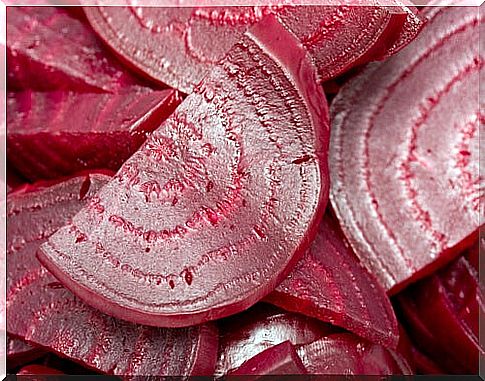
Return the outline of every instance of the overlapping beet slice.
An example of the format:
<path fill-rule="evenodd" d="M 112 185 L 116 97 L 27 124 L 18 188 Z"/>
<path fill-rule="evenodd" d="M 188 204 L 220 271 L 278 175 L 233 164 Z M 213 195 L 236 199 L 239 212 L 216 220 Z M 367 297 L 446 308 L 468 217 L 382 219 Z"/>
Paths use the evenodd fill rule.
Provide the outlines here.
<path fill-rule="evenodd" d="M 36 249 L 54 231 L 65 223 L 85 204 L 92 201 L 95 194 L 110 178 L 97 174 L 91 174 L 72 178 L 64 182 L 30 186 L 11 194 L 8 199 L 8 241 L 7 332 L 28 341 L 47 348 L 80 363 L 85 366 L 105 373 L 129 376 L 142 375 L 169 376 L 209 375 L 213 373 L 217 350 L 217 331 L 215 326 L 208 325 L 179 329 L 164 329 L 135 325 L 109 317 L 86 305 L 60 284 L 57 279 L 47 272 L 34 257 Z"/>
<path fill-rule="evenodd" d="M 165 326 L 186 326 L 230 315 L 245 309 L 271 292 L 307 248 L 315 233 L 326 204 L 328 185 L 326 155 L 329 134 L 326 103 L 321 87 L 317 84 L 314 68 L 298 41 L 279 24 L 274 17 L 269 16 L 244 36 L 202 84 L 122 167 L 113 180 L 101 190 L 93 203 L 74 217 L 73 222 L 53 235 L 39 253 L 41 261 L 68 287 L 88 303 L 111 315 L 143 324 Z"/>
<path fill-rule="evenodd" d="M 49 367 L 41 365 L 35 365 L 29 365 L 22 368 L 17 373 L 17 375 L 23 376 L 32 375 L 59 375 L 63 374 L 62 372 L 56 369 Z"/>
<path fill-rule="evenodd" d="M 332 133 L 330 155 L 332 185 L 331 196 L 333 206 L 349 241 L 362 261 L 378 278 L 389 292 L 394 293 L 409 282 L 423 276 L 458 253 L 472 242 L 478 226 L 479 214 L 483 215 L 478 203 L 483 194 L 484 184 L 478 170 L 478 130 L 484 119 L 478 100 L 478 86 L 483 60 L 478 49 L 479 25 L 483 25 L 476 8 L 446 8 L 434 13 L 418 38 L 408 47 L 382 64 L 372 65 L 359 76 L 344 87 L 332 104 Z"/>
<path fill-rule="evenodd" d="M 46 352 L 41 348 L 30 345 L 21 340 L 14 338 L 7 334 L 6 350 L 7 348 L 7 368 L 11 369 L 20 365 L 31 361 L 43 355 Z"/>
<path fill-rule="evenodd" d="M 343 236 L 337 223 L 331 214 L 327 213 L 320 224 L 316 238 L 290 274 L 265 300 L 287 310 L 301 313 L 342 327 L 374 342 L 395 349 L 398 343 L 399 335 L 397 321 L 392 308 L 384 290 L 359 262 L 355 255 Z"/>
<path fill-rule="evenodd" d="M 396 7 L 318 6 L 283 7 L 279 6 L 253 7 L 181 8 L 128 7 L 87 7 L 85 11 L 95 31 L 127 62 L 151 78 L 190 94 L 197 84 L 241 37 L 246 30 L 270 13 L 278 14 L 281 22 L 296 35 L 311 54 L 318 69 L 322 81 L 338 74 L 356 64 L 379 58 L 398 50 L 414 38 L 421 26 L 421 20 L 409 9 L 398 3 Z M 354 1 L 353 5 L 366 4 L 361 1 Z"/>
<path fill-rule="evenodd" d="M 36 90 L 71 90 L 97 92 L 116 92 L 127 87 L 142 85 L 142 82 L 125 69 L 102 44 L 86 22 L 72 14 L 66 8 L 52 7 L 7 7 L 7 73 L 9 90 L 31 89 Z"/>
<path fill-rule="evenodd" d="M 123 162 L 133 154 L 146 139 L 147 135 L 156 128 L 170 115 L 181 101 L 181 97 L 177 91 L 173 90 L 152 91 L 148 89 L 117 94 L 78 93 L 58 91 L 48 92 L 36 92 L 28 91 L 9 93 L 7 101 L 7 157 L 11 164 L 23 175 L 31 180 L 55 178 L 90 169 L 103 169 L 118 170 Z"/>

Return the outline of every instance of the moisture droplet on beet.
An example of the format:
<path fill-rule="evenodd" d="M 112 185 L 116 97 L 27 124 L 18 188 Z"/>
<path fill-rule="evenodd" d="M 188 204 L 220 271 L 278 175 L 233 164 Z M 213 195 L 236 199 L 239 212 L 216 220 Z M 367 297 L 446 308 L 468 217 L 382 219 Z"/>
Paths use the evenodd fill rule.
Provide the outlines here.
<path fill-rule="evenodd" d="M 331 215 L 327 213 L 320 224 L 316 238 L 287 278 L 264 300 L 290 311 L 298 312 L 342 327 L 359 335 L 373 342 L 395 349 L 398 343 L 399 334 L 397 322 L 391 305 L 384 290 L 359 262 L 355 255 L 343 236 L 337 223 Z"/>
<path fill-rule="evenodd" d="M 88 94 L 58 91 L 48 92 L 36 92 L 28 91 L 9 93 L 7 100 L 7 156 L 10 163 L 23 175 L 31 180 L 54 178 L 73 174 L 82 170 L 103 168 L 117 171 L 124 161 L 136 151 L 146 139 L 147 134 L 154 130 L 171 114 L 181 101 L 179 93 L 173 90 L 152 91 L 148 88 L 122 94 Z"/>
<path fill-rule="evenodd" d="M 479 133 L 484 117 L 479 104 L 479 73 L 484 61 L 478 49 L 479 25 L 478 10 L 467 7 L 454 7 L 435 12 L 416 40 L 399 53 L 383 63 L 370 65 L 364 72 L 344 86 L 331 105 L 332 131 L 330 150 L 331 194 L 332 204 L 350 243 L 363 263 L 378 279 L 390 293 L 394 293 L 410 282 L 424 276 L 444 262 L 448 261 L 471 243 L 476 233 L 479 215 L 485 215 L 478 202 L 484 193 L 484 182 L 478 171 Z"/>
<path fill-rule="evenodd" d="M 73 360 L 86 367 L 103 373 L 121 375 L 127 377 L 139 375 L 168 376 L 212 375 L 217 353 L 217 328 L 211 324 L 179 329 L 163 329 L 136 325 L 107 316 L 83 303 L 64 287 L 36 260 L 35 253 L 39 245 L 61 226 L 67 223 L 83 205 L 88 204 L 96 210 L 98 203 L 95 194 L 110 178 L 100 174 L 89 174 L 72 178 L 62 182 L 38 183 L 24 187 L 9 195 L 7 202 L 8 225 L 7 236 L 8 275 L 7 288 L 7 328 L 9 333 Z"/>
<path fill-rule="evenodd" d="M 230 50 L 227 56 L 200 85 L 152 135 L 98 194 L 98 208 L 87 207 L 74 217 L 71 223 L 54 234 L 38 253 L 40 259 L 63 284 L 89 304 L 110 315 L 142 324 L 174 327 L 187 326 L 227 316 L 246 309 L 268 294 L 283 279 L 311 242 L 326 205 L 328 184 L 326 158 L 329 131 L 325 96 L 316 81 L 315 70 L 299 42 L 270 16 L 254 27 Z M 293 164 L 294 160 L 306 155 L 312 158 L 300 164 Z M 88 239 L 75 243 L 79 234 L 85 234 Z M 214 184 L 211 192 L 206 192 L 209 180 Z"/>

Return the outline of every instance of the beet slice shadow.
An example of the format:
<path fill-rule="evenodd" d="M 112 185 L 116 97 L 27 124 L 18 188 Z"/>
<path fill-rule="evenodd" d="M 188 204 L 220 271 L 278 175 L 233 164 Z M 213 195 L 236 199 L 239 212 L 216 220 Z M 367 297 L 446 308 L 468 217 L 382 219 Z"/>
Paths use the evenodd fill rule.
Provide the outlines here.
<path fill-rule="evenodd" d="M 271 294 L 266 297 L 265 301 L 290 311 L 297 312 L 337 325 L 371 341 L 396 350 L 399 337 L 397 321 L 391 304 L 384 290 L 359 262 L 343 235 L 335 219 L 331 214 L 327 213 L 320 224 L 316 238 L 289 275 Z"/>
<path fill-rule="evenodd" d="M 49 92 L 36 92 L 28 91 L 9 93 L 7 100 L 7 156 L 10 163 L 25 177 L 31 180 L 58 178 L 84 170 L 95 169 L 107 169 L 115 171 L 142 145 L 148 134 L 160 125 L 175 109 L 181 101 L 181 95 L 175 90 L 153 91 L 148 89 L 120 94 L 100 94 L 57 91 Z"/>
<path fill-rule="evenodd" d="M 329 130 L 325 97 L 316 80 L 315 69 L 296 39 L 270 15 L 244 36 L 204 81 L 151 136 L 149 140 L 122 167 L 113 180 L 100 191 L 93 205 L 82 210 L 71 223 L 54 234 L 37 254 L 44 265 L 70 289 L 89 304 L 113 316 L 143 324 L 176 327 L 192 325 L 230 315 L 246 309 L 268 294 L 288 273 L 312 240 L 327 203 L 328 177 L 326 158 Z"/>
<path fill-rule="evenodd" d="M 86 7 L 85 11 L 93 28 L 107 44 L 126 62 L 150 78 L 169 85 L 186 93 L 191 93 L 197 85 L 225 55 L 232 45 L 240 39 L 245 31 L 270 13 L 277 14 L 282 24 L 296 36 L 310 53 L 318 69 L 322 81 L 339 74 L 357 64 L 381 58 L 399 49 L 414 38 L 419 31 L 421 20 L 409 9 L 397 2 L 396 7 L 365 6 L 293 6 L 169 8 L 139 7 Z M 375 44 L 381 49 L 374 49 Z"/>
<path fill-rule="evenodd" d="M 65 8 L 49 6 L 45 7 L 7 7 L 7 81 L 9 90 L 23 90 L 28 89 L 45 91 L 52 90 L 71 90 L 87 92 L 117 92 L 129 87 L 144 85 L 143 81 L 139 80 L 123 67 L 103 45 L 87 23 L 69 13 Z"/>
<path fill-rule="evenodd" d="M 483 25 L 476 9 L 461 7 L 449 7 L 435 13 L 416 40 L 400 52 L 382 64 L 372 64 L 360 75 L 345 85 L 333 101 L 331 110 L 332 128 L 330 151 L 331 201 L 346 236 L 362 262 L 378 279 L 391 295 L 409 283 L 423 277 L 458 254 L 472 243 L 477 233 L 479 215 L 484 215 L 479 202 L 484 193 L 484 183 L 478 172 L 479 125 L 483 124 L 484 116 L 478 103 L 479 81 L 483 60 L 478 50 L 479 25 Z"/>
<path fill-rule="evenodd" d="M 61 226 L 65 224 L 82 206 L 91 201 L 98 190 L 108 181 L 109 177 L 99 174 L 90 174 L 72 178 L 62 182 L 39 183 L 10 194 L 7 201 L 8 223 L 8 236 L 7 329 L 8 333 L 75 361 L 88 368 L 109 374 L 122 375 L 127 379 L 136 375 L 167 376 L 212 375 L 217 353 L 217 328 L 210 324 L 178 329 L 165 329 L 136 325 L 107 316 L 85 304 L 71 293 L 36 260 L 35 253 L 39 245 Z"/>

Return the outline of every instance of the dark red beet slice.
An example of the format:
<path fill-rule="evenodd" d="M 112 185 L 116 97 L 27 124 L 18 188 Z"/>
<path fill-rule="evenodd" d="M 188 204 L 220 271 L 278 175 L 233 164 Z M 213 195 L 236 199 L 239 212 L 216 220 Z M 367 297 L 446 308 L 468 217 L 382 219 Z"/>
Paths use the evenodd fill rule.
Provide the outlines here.
<path fill-rule="evenodd" d="M 39 253 L 40 259 L 64 284 L 88 303 L 108 314 L 142 324 L 177 327 L 190 325 L 234 314 L 252 305 L 272 291 L 308 247 L 315 234 L 326 204 L 328 185 L 326 159 L 328 126 L 326 102 L 321 87 L 316 83 L 314 67 L 295 38 L 271 16 L 249 31 L 201 85 L 124 165 L 112 181 L 101 190 L 93 206 L 83 209 L 70 224 L 53 235 Z"/>
<path fill-rule="evenodd" d="M 298 314 L 279 310 L 264 304 L 260 304 L 242 313 L 221 321 L 219 323 L 221 333 L 220 338 L 218 359 L 215 372 L 216 376 L 222 376 L 238 368 L 245 362 L 269 348 L 287 341 L 295 345 L 307 344 L 317 340 L 322 337 L 339 331 L 340 329 L 311 318 Z"/>
<path fill-rule="evenodd" d="M 474 267 L 475 271 L 479 272 L 480 252 L 480 251 L 485 252 L 485 237 L 482 236 L 482 237 L 469 248 L 465 254 L 467 260 L 470 265 Z"/>
<path fill-rule="evenodd" d="M 146 91 L 120 94 L 88 94 L 58 91 L 52 92 L 35 92 L 29 91 L 9 93 L 7 103 L 7 155 L 10 162 L 23 175 L 32 180 L 44 178 L 56 178 L 89 169 L 102 169 L 118 170 L 123 162 L 131 156 L 141 145 L 146 140 L 147 134 L 159 126 L 161 122 L 167 118 L 181 101 L 179 93 L 174 90 L 153 91 L 146 89 Z"/>
<path fill-rule="evenodd" d="M 241 365 L 239 368 L 232 372 L 230 372 L 228 376 L 241 376 L 244 375 L 244 380 L 251 381 L 261 379 L 257 376 L 272 375 L 290 375 L 305 374 L 307 373 L 294 347 L 289 340 L 269 348 L 255 356 Z M 226 379 L 231 379 L 230 377 Z"/>
<path fill-rule="evenodd" d="M 20 371 L 16 374 L 21 376 L 28 375 L 52 375 L 59 374 L 57 375 L 63 374 L 62 372 L 56 369 L 41 365 L 34 364 L 36 365 L 30 365 L 26 366 L 19 370 Z"/>
<path fill-rule="evenodd" d="M 330 148 L 332 189 L 331 194 L 332 203 L 346 235 L 364 265 L 374 273 L 390 293 L 396 292 L 409 282 L 424 276 L 471 244 L 478 226 L 479 200 L 483 195 L 484 185 L 478 170 L 478 129 L 484 118 L 478 103 L 479 70 L 484 62 L 478 51 L 478 13 L 476 9 L 462 7 L 444 9 L 433 16 L 416 40 L 408 47 L 382 64 L 372 65 L 359 76 L 346 85 L 332 103 L 332 135 Z"/>
<path fill-rule="evenodd" d="M 411 350 L 417 373 L 420 374 L 447 374 L 447 372 L 445 371 L 431 359 L 414 346 L 413 346 Z"/>
<path fill-rule="evenodd" d="M 355 375 L 363 374 L 370 375 L 413 374 L 406 361 L 400 355 L 385 348 L 377 344 L 373 344 L 350 333 L 337 334 L 329 335 L 309 344 L 299 346 L 297 352 L 308 372 L 312 374 Z"/>
<path fill-rule="evenodd" d="M 41 356 L 46 352 L 41 348 L 35 347 L 28 344 L 21 340 L 14 338 L 7 334 L 7 368 L 11 369 L 34 360 Z"/>
<path fill-rule="evenodd" d="M 9 162 L 7 162 L 7 164 L 6 169 L 7 167 L 6 176 L 6 187 L 7 193 L 8 193 L 25 184 L 26 184 L 27 181 L 20 176 L 13 168 Z"/>
<path fill-rule="evenodd" d="M 30 89 L 39 90 L 54 90 L 67 89 L 80 91 L 115 92 L 125 87 L 142 84 L 134 77 L 107 51 L 87 24 L 64 9 L 56 7 L 7 7 L 7 70 L 8 86 L 10 90 Z"/>
<path fill-rule="evenodd" d="M 164 329 L 135 325 L 109 317 L 86 305 L 65 288 L 37 262 L 35 255 L 38 245 L 47 239 L 51 233 L 64 224 L 90 199 L 91 207 L 96 207 L 96 200 L 92 198 L 108 178 L 100 175 L 89 175 L 74 178 L 48 187 L 35 186 L 12 193 L 7 200 L 8 218 L 8 236 L 7 328 L 8 332 L 80 363 L 84 366 L 105 373 L 128 376 L 141 375 L 167 376 L 209 375 L 213 373 L 217 352 L 217 330 L 215 326 L 205 325 L 181 329 Z"/>
<path fill-rule="evenodd" d="M 398 343 L 399 335 L 397 321 L 386 293 L 373 277 L 363 268 L 343 236 L 334 218 L 327 213 L 320 224 L 316 239 L 289 275 L 265 300 L 287 310 L 297 312 L 340 326 L 361 336 L 373 342 L 395 349 Z"/>
<path fill-rule="evenodd" d="M 408 17 L 410 10 L 402 6 L 396 7 L 309 6 L 295 7 L 239 7 L 191 8 L 109 7 L 87 7 L 85 11 L 94 29 L 121 57 L 147 76 L 188 93 L 192 92 L 194 88 L 250 26 L 258 22 L 268 13 L 277 13 L 285 26 L 295 34 L 312 55 L 322 81 L 336 75 L 357 63 L 364 63 L 372 59 L 381 58 L 387 51 L 387 47 L 397 50 L 412 39 L 419 29 L 420 19 Z M 372 49 L 375 44 L 384 45 L 381 52 Z M 398 34 L 401 29 L 408 32 Z"/>

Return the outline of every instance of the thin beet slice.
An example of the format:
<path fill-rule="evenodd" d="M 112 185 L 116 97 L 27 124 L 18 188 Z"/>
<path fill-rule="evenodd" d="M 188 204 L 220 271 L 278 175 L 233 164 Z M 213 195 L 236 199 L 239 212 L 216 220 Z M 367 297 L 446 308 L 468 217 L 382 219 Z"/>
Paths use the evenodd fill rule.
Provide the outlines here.
<path fill-rule="evenodd" d="M 398 354 L 379 345 L 373 344 L 350 333 L 343 333 L 330 335 L 308 344 L 298 346 L 297 352 L 309 374 L 348 375 L 379 375 L 402 374 L 406 375 L 413 374 L 405 359 Z"/>
<path fill-rule="evenodd" d="M 6 350 L 7 348 L 7 364 L 6 362 L 7 369 L 11 369 L 23 364 L 30 362 L 42 356 L 46 352 L 41 348 L 32 346 L 19 339 L 11 337 L 10 335 L 7 335 Z"/>
<path fill-rule="evenodd" d="M 78 299 L 42 267 L 34 256 L 38 246 L 48 238 L 50 234 L 69 220 L 83 205 L 90 201 L 102 185 L 108 181 L 108 177 L 100 175 L 84 175 L 60 183 L 36 185 L 12 193 L 7 200 L 8 218 L 8 236 L 7 328 L 8 332 L 80 363 L 84 366 L 104 373 L 131 376 L 140 375 L 169 376 L 209 375 L 213 373 L 217 352 L 217 331 L 215 326 L 205 325 L 180 329 L 164 329 L 135 325 L 109 317 L 88 306 Z"/>
<path fill-rule="evenodd" d="M 479 200 L 483 195 L 484 185 L 478 171 L 478 129 L 484 118 L 478 103 L 479 72 L 484 62 L 478 51 L 479 22 L 477 9 L 463 7 L 443 9 L 431 18 L 418 38 L 405 49 L 382 64 L 371 65 L 361 74 L 346 85 L 332 103 L 332 132 L 330 150 L 330 161 L 332 185 L 331 200 L 346 236 L 364 265 L 371 270 L 390 293 L 396 292 L 409 282 L 422 277 L 469 245 L 477 231 L 479 214 Z"/>
<path fill-rule="evenodd" d="M 153 91 L 146 89 L 142 91 L 127 92 L 123 94 L 90 94 L 58 91 L 50 92 L 36 92 L 28 91 L 9 93 L 7 100 L 7 157 L 11 164 L 24 176 L 32 180 L 55 178 L 73 174 L 82 170 L 95 169 L 108 169 L 116 171 L 141 145 L 146 139 L 147 135 L 172 113 L 181 100 L 179 93 L 174 90 Z"/>
<path fill-rule="evenodd" d="M 314 69 L 297 40 L 270 16 L 245 35 L 201 85 L 123 166 L 112 181 L 101 190 L 93 204 L 80 212 L 69 225 L 59 230 L 39 252 L 39 258 L 64 284 L 88 303 L 108 314 L 142 324 L 177 327 L 191 325 L 233 314 L 245 309 L 267 295 L 284 278 L 314 237 L 326 204 L 328 185 L 326 159 L 328 128 L 326 101 L 320 86 L 316 82 Z"/>
<path fill-rule="evenodd" d="M 339 332 L 338 328 L 314 319 L 299 314 L 283 311 L 272 306 L 261 303 L 240 314 L 219 321 L 220 334 L 219 351 L 215 374 L 217 376 L 223 376 L 239 368 L 242 364 L 266 350 L 287 341 L 295 345 L 308 344 L 332 333 Z"/>
<path fill-rule="evenodd" d="M 373 342 L 395 349 L 398 343 L 399 335 L 397 321 L 386 293 L 373 277 L 361 265 L 343 236 L 335 220 L 330 214 L 326 214 L 321 223 L 316 238 L 289 276 L 264 300 L 287 310 L 297 312 L 340 326 L 361 336 Z"/>
<path fill-rule="evenodd" d="M 307 374 L 306 370 L 301 361 L 297 353 L 295 348 L 289 340 L 269 348 L 245 362 L 237 369 L 229 373 L 227 379 L 231 379 L 231 376 L 246 376 L 243 380 L 250 381 L 261 379 L 262 378 L 257 376 L 274 375 L 290 375 Z"/>
<path fill-rule="evenodd" d="M 56 7 L 7 7 L 7 70 L 8 86 L 10 90 L 32 89 L 37 90 L 67 90 L 105 92 L 116 92 L 126 87 L 137 86 L 143 83 L 124 68 L 102 44 L 87 23 L 69 13 L 67 9 Z"/>
<path fill-rule="evenodd" d="M 41 365 L 33 364 L 35 365 L 29 365 L 22 368 L 17 373 L 18 376 L 35 375 L 59 375 L 63 374 L 62 372 L 56 369 L 49 367 Z"/>
<path fill-rule="evenodd" d="M 85 11 L 92 26 L 105 42 L 127 62 L 152 79 L 189 93 L 240 38 L 246 30 L 270 13 L 278 14 L 281 22 L 296 35 L 312 56 L 317 67 L 322 81 L 338 74 L 356 64 L 383 57 L 389 48 L 397 50 L 411 40 L 419 31 L 420 19 L 408 17 L 410 10 L 400 4 L 396 7 L 318 6 L 284 7 L 280 6 L 252 7 L 180 8 L 130 7 L 87 7 Z M 382 45 L 380 51 L 373 49 L 374 45 Z M 400 29 L 408 32 L 399 34 Z"/>

